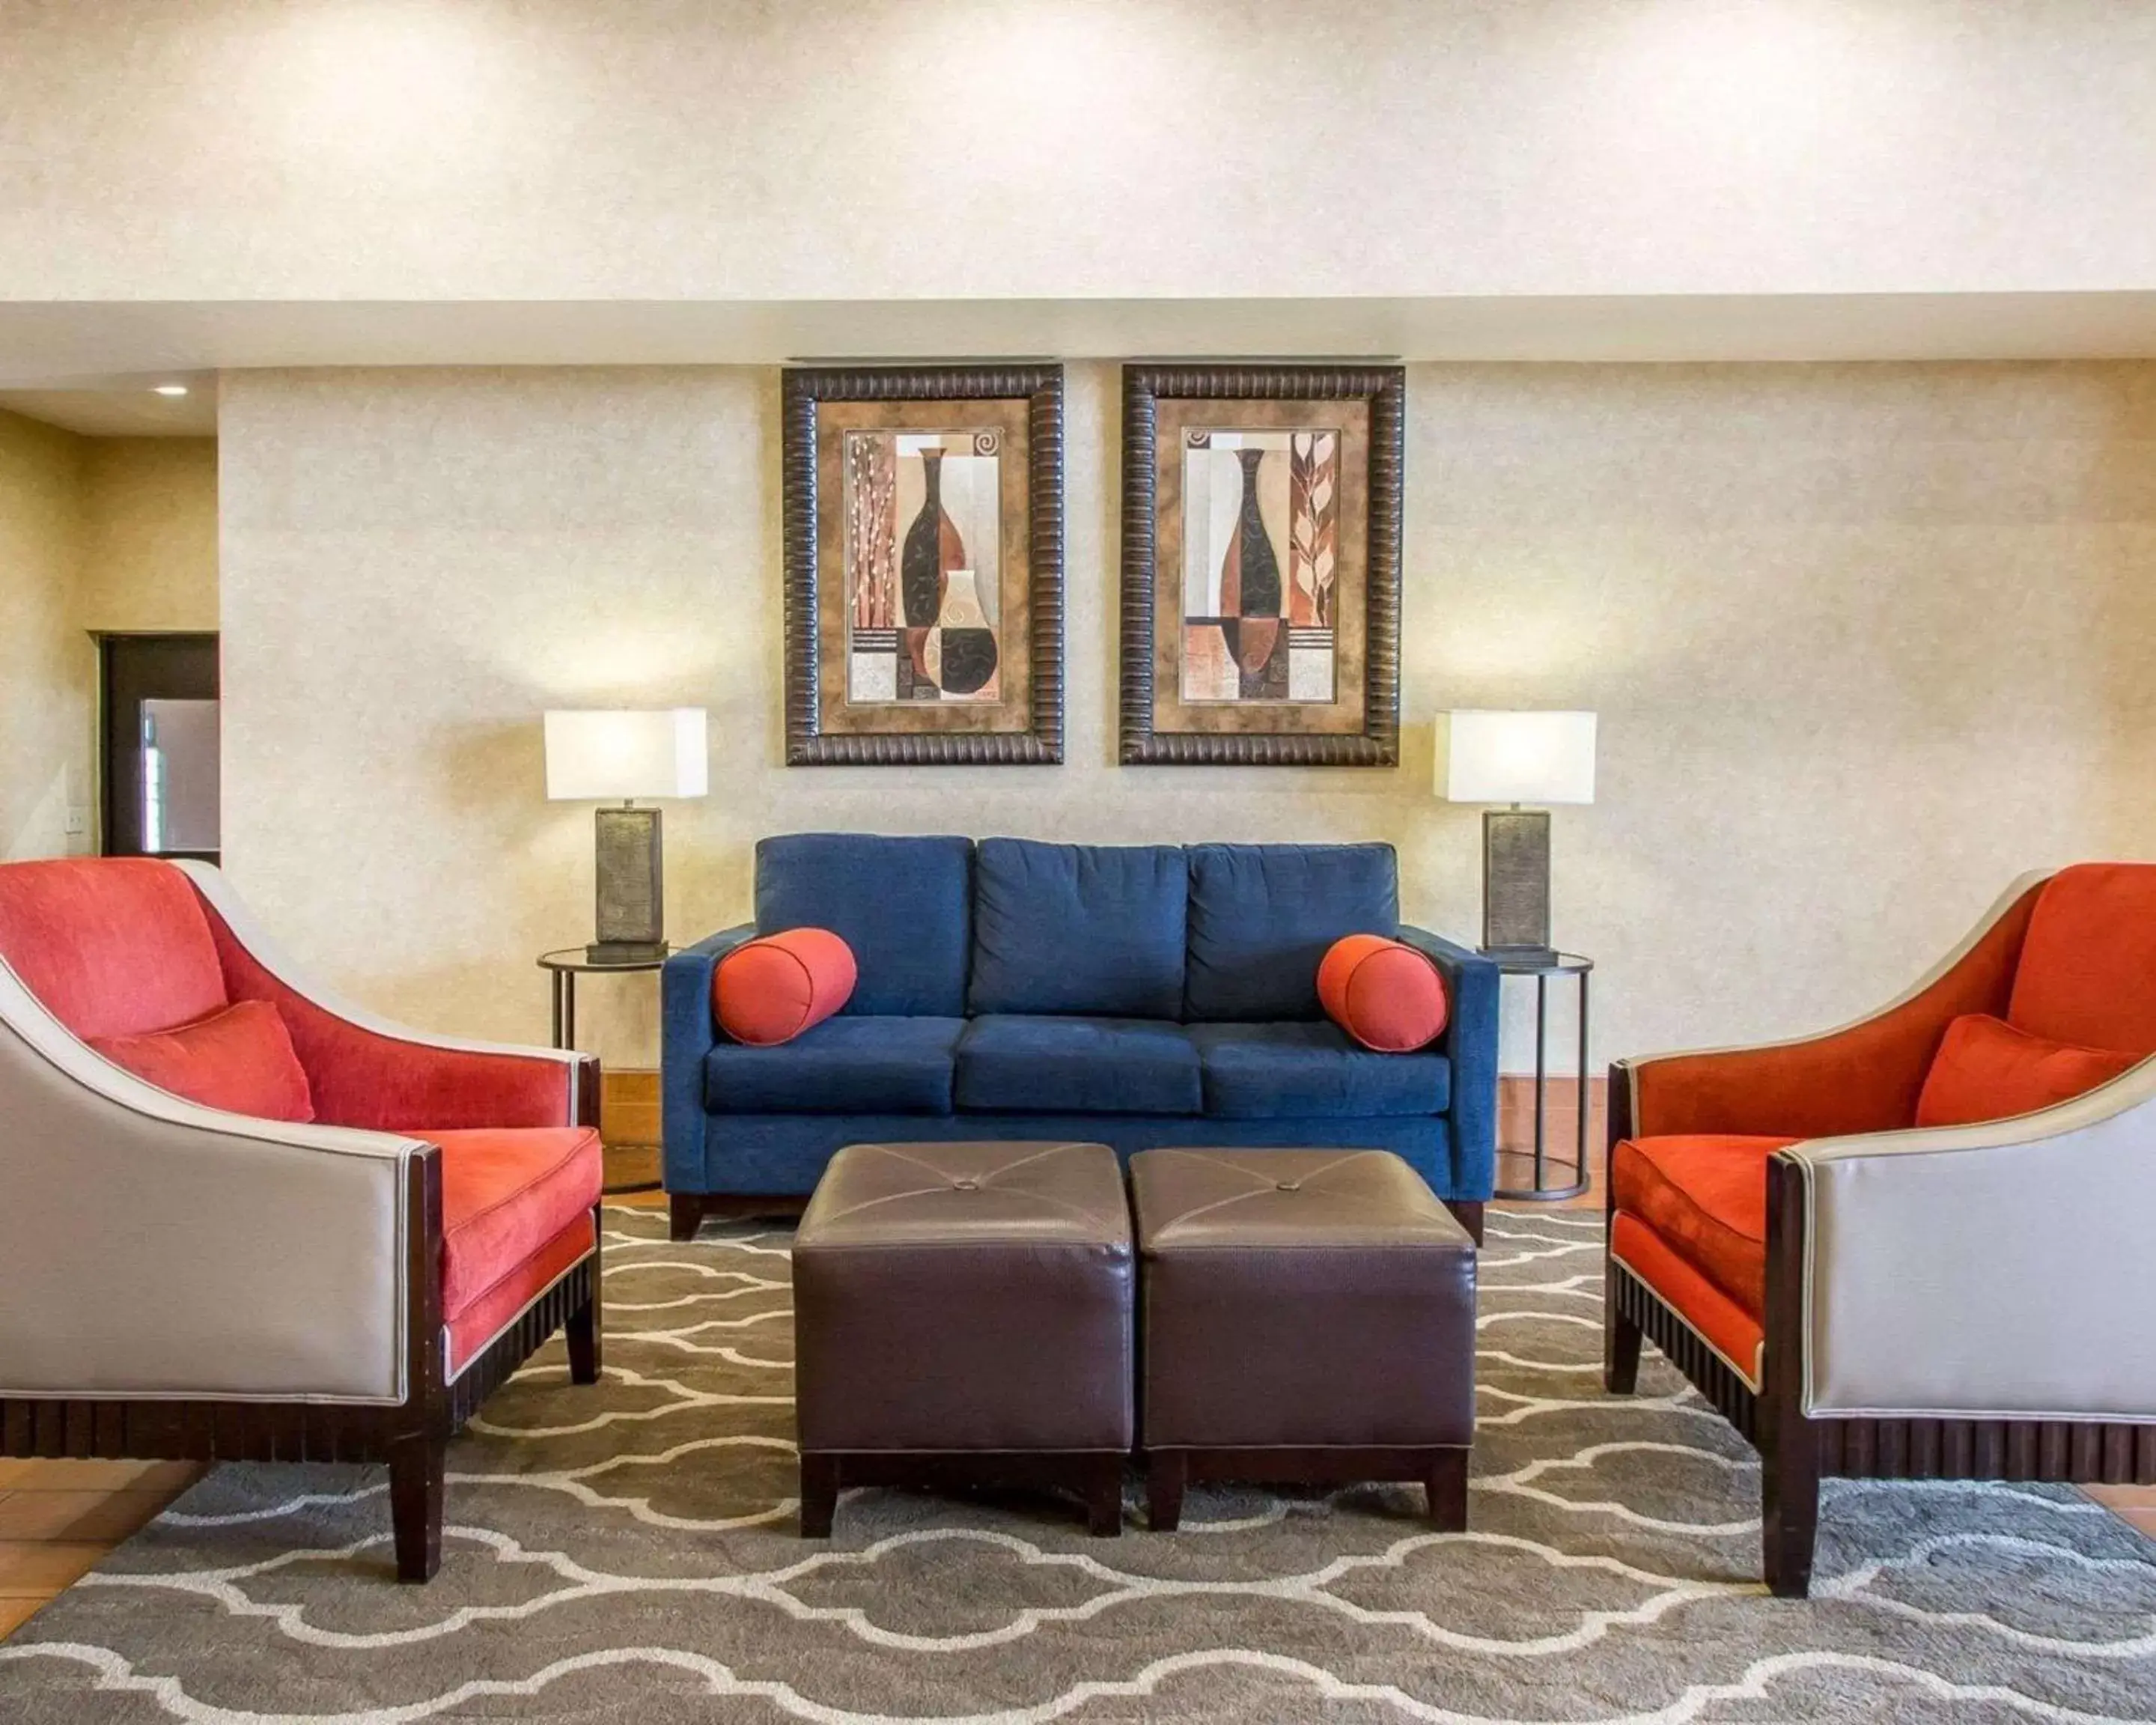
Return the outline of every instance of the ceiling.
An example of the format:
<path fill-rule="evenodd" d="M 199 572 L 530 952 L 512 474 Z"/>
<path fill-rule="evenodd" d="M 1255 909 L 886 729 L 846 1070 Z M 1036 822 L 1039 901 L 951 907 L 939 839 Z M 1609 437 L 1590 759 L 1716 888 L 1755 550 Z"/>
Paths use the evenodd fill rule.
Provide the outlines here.
<path fill-rule="evenodd" d="M 0 302 L 0 406 L 94 434 L 205 434 L 215 429 L 215 372 L 233 368 L 415 365 L 769 364 L 798 359 L 915 361 L 957 357 L 1111 358 L 1142 357 L 1394 357 L 1409 361 L 1666 362 L 2065 359 L 2156 357 L 2156 291 L 2100 293 L 1690 295 L 1574 298 L 1055 300 L 815 301 Z M 156 382 L 189 380 L 191 394 L 174 401 L 150 393 Z"/>

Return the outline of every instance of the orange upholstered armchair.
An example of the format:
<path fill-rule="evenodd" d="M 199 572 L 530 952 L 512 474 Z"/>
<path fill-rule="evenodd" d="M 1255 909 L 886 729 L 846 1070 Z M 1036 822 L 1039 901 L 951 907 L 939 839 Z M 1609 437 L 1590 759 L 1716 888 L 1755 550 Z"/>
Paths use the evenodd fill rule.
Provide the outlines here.
<path fill-rule="evenodd" d="M 2018 881 L 1958 950 L 1901 1000 L 1845 1029 L 1791 1043 L 1619 1061 L 1611 1070 L 1606 1384 L 1614 1394 L 1634 1389 L 1642 1338 L 1651 1339 L 1762 1452 L 1764 1574 L 1775 1594 L 1803 1596 L 1810 1584 L 1821 1476 L 2156 1481 L 2156 1261 L 2149 1232 L 2156 1204 L 2156 865 L 2085 865 Z"/>
<path fill-rule="evenodd" d="M 398 1576 L 424 1581 L 439 1563 L 446 1440 L 484 1397 L 556 1329 L 566 1327 L 572 1377 L 589 1384 L 598 1373 L 598 1147 L 595 1064 L 578 1055 L 456 1042 L 385 1024 L 300 983 L 209 867 L 145 859 L 0 864 L 0 1455 L 387 1463 Z"/>

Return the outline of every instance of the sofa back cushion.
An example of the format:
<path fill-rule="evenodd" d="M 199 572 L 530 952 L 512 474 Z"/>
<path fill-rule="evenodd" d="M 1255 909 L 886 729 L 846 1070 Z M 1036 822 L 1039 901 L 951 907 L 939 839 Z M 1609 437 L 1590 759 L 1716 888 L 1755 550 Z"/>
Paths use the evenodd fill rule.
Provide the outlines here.
<path fill-rule="evenodd" d="M 858 980 L 841 1015 L 922 1015 L 954 1018 L 963 1014 L 971 935 L 973 842 L 960 837 L 901 838 L 862 834 L 803 834 L 767 838 L 757 845 L 755 900 L 757 927 L 762 935 L 807 926 L 832 931 L 844 941 L 856 961 Z"/>
<path fill-rule="evenodd" d="M 2008 1021 L 2020 1030 L 2052 1041 L 2145 1055 L 2156 1050 L 2156 865 L 2088 864 L 2064 868 L 2041 887 L 2023 942 L 2007 1014 Z"/>
<path fill-rule="evenodd" d="M 305 1124 L 316 1118 L 309 1084 L 279 1009 L 267 1001 L 249 1000 L 223 1009 L 192 1023 L 157 1032 L 88 1039 L 98 1055 L 158 1087 L 208 1107 L 264 1119 Z"/>
<path fill-rule="evenodd" d="M 974 1014 L 1040 1014 L 1176 1019 L 1182 1010 L 1188 875 L 1183 851 L 1173 846 L 1114 847 L 1055 845 L 991 838 L 978 844 L 974 861 L 973 954 L 968 1008 Z"/>
<path fill-rule="evenodd" d="M 122 1036 L 162 1030 L 203 1018 L 228 1004 L 222 968 L 202 902 L 185 874 L 168 863 L 150 859 L 76 858 L 0 865 L 0 954 L 33 996 L 78 1038 Z"/>
<path fill-rule="evenodd" d="M 1184 1018 L 1194 1021 L 1269 1021 L 1319 1019 L 1322 1014 L 1317 987 L 1317 969 L 1328 947 L 1346 935 L 1360 932 L 1392 936 L 1399 927 L 1395 852 L 1389 844 L 1292 845 L 1204 845 L 1191 847 Z"/>

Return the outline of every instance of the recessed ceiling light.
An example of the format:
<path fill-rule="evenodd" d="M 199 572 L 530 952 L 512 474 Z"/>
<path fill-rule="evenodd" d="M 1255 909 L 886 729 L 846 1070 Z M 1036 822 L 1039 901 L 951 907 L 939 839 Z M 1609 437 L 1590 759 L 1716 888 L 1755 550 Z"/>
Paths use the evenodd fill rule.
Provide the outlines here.
<path fill-rule="evenodd" d="M 153 386 L 154 393 L 165 397 L 172 398 L 186 397 L 189 393 L 188 385 L 180 382 L 167 382 Z"/>

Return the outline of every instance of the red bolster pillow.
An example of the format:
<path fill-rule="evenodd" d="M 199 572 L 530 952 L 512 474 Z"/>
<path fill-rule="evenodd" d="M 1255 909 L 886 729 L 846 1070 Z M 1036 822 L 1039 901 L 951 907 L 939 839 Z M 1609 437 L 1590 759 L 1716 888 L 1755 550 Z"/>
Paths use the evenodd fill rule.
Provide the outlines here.
<path fill-rule="evenodd" d="M 716 968 L 713 985 L 714 1011 L 720 1028 L 736 1042 L 762 1046 L 781 1045 L 839 1010 L 850 998 L 857 980 L 856 961 L 849 946 L 839 936 L 828 930 L 805 927 L 753 939 L 728 953 Z"/>
<path fill-rule="evenodd" d="M 1370 933 L 1346 936 L 1333 944 L 1320 963 L 1317 993 L 1327 1015 L 1357 1043 L 1376 1052 L 1414 1051 L 1434 1040 L 1444 1029 L 1450 1012 L 1443 981 L 1436 966 L 1423 952 L 1398 941 Z"/>
<path fill-rule="evenodd" d="M 268 1001 L 247 1000 L 166 1032 L 87 1039 L 91 1050 L 155 1086 L 205 1106 L 255 1117 L 296 1123 L 311 1123 L 316 1117 L 309 1081 L 278 1009 Z"/>
<path fill-rule="evenodd" d="M 2004 1119 L 2054 1106 L 2111 1081 L 2139 1063 L 2142 1055 L 2056 1042 L 2030 1034 L 1994 1016 L 1968 1014 L 1952 1021 L 1929 1069 L 1917 1105 L 1915 1124 L 1920 1127 L 1969 1124 Z"/>

